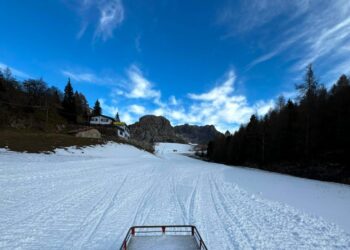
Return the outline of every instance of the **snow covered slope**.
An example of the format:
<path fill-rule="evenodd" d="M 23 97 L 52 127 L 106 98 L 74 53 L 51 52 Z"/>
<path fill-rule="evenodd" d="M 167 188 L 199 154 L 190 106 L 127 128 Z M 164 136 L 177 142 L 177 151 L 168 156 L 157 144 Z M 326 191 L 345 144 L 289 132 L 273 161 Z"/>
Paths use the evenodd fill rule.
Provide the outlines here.
<path fill-rule="evenodd" d="M 157 148 L 157 156 L 152 155 L 129 146 L 112 144 L 81 149 L 57 150 L 56 154 L 31 154 L 0 151 L 0 249 L 118 249 L 130 225 L 172 224 L 195 224 L 210 249 L 260 249 L 331 248 L 350 249 L 350 225 L 348 213 L 350 209 L 350 186 L 313 181 L 249 169 L 227 167 L 222 165 L 203 162 L 181 155 L 190 149 L 189 145 L 169 144 L 160 144 Z"/>

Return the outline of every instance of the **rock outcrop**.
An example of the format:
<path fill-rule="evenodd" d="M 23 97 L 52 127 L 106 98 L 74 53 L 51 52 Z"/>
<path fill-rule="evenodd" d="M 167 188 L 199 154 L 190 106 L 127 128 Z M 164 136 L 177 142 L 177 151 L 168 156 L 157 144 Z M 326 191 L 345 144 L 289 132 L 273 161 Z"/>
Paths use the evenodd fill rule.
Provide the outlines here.
<path fill-rule="evenodd" d="M 131 138 L 138 141 L 142 141 L 150 143 L 157 142 L 169 142 L 188 143 L 207 144 L 211 140 L 218 136 L 223 135 L 216 130 L 215 126 L 211 125 L 202 126 L 190 125 L 187 124 L 179 126 L 172 127 L 169 121 L 165 118 L 161 116 L 147 115 L 140 118 L 138 122 L 129 126 L 131 135 Z"/>
<path fill-rule="evenodd" d="M 151 142 L 151 143 L 156 142 L 175 142 L 184 143 L 185 141 L 177 136 L 173 128 L 168 120 L 161 116 L 147 115 L 140 118 L 138 122 L 129 126 L 132 139 L 140 141 Z"/>

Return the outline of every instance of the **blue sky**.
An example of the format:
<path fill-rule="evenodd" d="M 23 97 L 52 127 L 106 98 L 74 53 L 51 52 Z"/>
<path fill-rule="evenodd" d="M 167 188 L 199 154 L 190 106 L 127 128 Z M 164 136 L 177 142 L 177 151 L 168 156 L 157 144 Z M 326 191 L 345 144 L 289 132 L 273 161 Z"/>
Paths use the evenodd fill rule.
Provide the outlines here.
<path fill-rule="evenodd" d="M 126 123 L 133 123 L 141 116 L 147 114 L 164 115 L 175 125 L 185 123 L 202 125 L 213 124 L 220 130 L 235 130 L 241 123 L 245 123 L 253 113 L 264 114 L 272 107 L 276 98 L 281 94 L 291 97 L 295 96 L 294 85 L 301 82 L 306 65 L 313 62 L 319 81 L 329 87 L 341 73 L 350 74 L 350 0 L 301 0 L 291 1 L 279 0 L 219 1 L 121 0 L 30 0 L 0 1 L 2 27 L 0 34 L 0 68 L 8 66 L 19 79 L 43 77 L 45 81 L 62 89 L 70 76 L 74 88 L 85 94 L 91 106 L 99 99 L 105 114 L 114 116 L 117 111 Z"/>

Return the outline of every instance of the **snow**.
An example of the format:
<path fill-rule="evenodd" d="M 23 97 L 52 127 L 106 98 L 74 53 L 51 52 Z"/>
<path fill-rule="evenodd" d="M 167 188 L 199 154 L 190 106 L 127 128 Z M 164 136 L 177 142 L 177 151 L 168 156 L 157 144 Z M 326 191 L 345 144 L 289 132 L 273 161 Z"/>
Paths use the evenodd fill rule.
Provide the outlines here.
<path fill-rule="evenodd" d="M 230 167 L 201 161 L 182 155 L 191 149 L 190 145 L 161 143 L 157 148 L 157 154 L 153 155 L 130 146 L 111 143 L 106 145 L 77 149 L 73 148 L 56 150 L 55 154 L 34 154 L 10 152 L 4 149 L 0 150 L 0 249 L 118 249 L 131 225 L 190 224 L 195 225 L 209 249 L 310 249 L 329 248 L 350 249 L 350 187 L 346 185 L 314 181 L 245 168 Z"/>

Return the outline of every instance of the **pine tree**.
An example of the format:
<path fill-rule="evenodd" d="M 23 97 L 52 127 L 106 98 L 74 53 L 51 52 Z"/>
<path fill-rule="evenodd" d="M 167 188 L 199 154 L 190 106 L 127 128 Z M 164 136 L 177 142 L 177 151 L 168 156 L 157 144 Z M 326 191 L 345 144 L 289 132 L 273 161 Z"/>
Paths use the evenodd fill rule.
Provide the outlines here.
<path fill-rule="evenodd" d="M 307 66 L 306 75 L 305 73 L 304 82 L 301 84 L 296 86 L 297 90 L 299 90 L 301 99 L 306 99 L 306 101 L 312 101 L 311 99 L 315 96 L 318 88 L 318 83 L 314 74 L 313 67 L 312 69 L 312 64 L 311 64 Z"/>
<path fill-rule="evenodd" d="M 64 117 L 65 115 L 70 121 L 74 121 L 74 123 L 76 119 L 75 100 L 72 84 L 71 86 L 70 78 L 69 78 L 64 90 L 64 96 L 62 104 L 64 113 Z"/>
<path fill-rule="evenodd" d="M 118 111 L 115 117 L 116 122 L 120 122 L 119 114 Z"/>
<path fill-rule="evenodd" d="M 277 110 L 281 111 L 284 107 L 286 105 L 286 101 L 284 96 L 282 95 L 280 95 L 277 100 L 276 102 L 276 106 Z"/>
<path fill-rule="evenodd" d="M 93 110 L 93 114 L 94 116 L 101 115 L 102 113 L 102 108 L 101 108 L 99 100 L 96 100 Z"/>
<path fill-rule="evenodd" d="M 310 159 L 310 153 L 311 145 L 310 143 L 312 139 L 311 136 L 311 131 L 314 123 L 315 115 L 315 107 L 317 99 L 317 93 L 319 86 L 313 71 L 311 63 L 307 68 L 307 70 L 304 78 L 304 82 L 296 87 L 300 91 L 301 104 L 301 108 L 304 109 L 305 118 L 304 135 L 305 133 L 304 142 L 304 155 L 306 159 Z"/>

